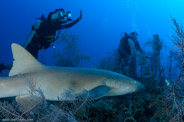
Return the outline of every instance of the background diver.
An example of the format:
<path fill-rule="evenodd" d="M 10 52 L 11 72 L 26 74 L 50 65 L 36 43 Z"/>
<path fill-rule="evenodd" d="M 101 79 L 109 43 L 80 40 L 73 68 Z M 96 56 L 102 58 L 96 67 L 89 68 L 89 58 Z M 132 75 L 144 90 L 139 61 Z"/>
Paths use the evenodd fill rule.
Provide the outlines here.
<path fill-rule="evenodd" d="M 126 65 L 127 61 L 126 60 L 132 55 L 131 52 L 131 48 L 129 44 L 129 41 L 127 40 L 131 39 L 135 46 L 136 51 L 138 51 L 142 53 L 143 53 L 143 50 L 141 48 L 139 43 L 137 39 L 138 35 L 137 32 L 131 32 L 130 35 L 125 32 L 121 33 L 121 37 L 120 43 L 118 49 L 118 64 L 121 64 L 122 62 L 122 60 L 124 60 Z M 122 36 L 122 34 L 123 34 L 125 35 Z"/>
<path fill-rule="evenodd" d="M 42 48 L 46 49 L 50 47 L 51 43 L 55 41 L 56 32 L 59 30 L 69 28 L 73 26 L 81 20 L 82 16 L 82 9 L 80 12 L 80 16 L 76 19 L 72 21 L 72 16 L 70 11 L 66 12 L 65 13 L 64 9 L 57 9 L 53 12 L 50 12 L 47 18 L 42 14 L 43 15 L 39 18 L 37 18 L 38 20 L 32 27 L 32 28 L 31 32 L 26 41 L 25 48 L 36 58 L 38 58 L 38 54 L 39 50 L 44 49 Z M 0 72 L 4 69 L 11 69 L 11 66 L 5 66 L 2 62 L 0 65 Z"/>
<path fill-rule="evenodd" d="M 124 32 L 124 36 L 121 37 L 120 43 L 118 48 L 118 52 L 121 58 L 126 58 L 130 56 L 131 56 L 131 51 L 130 46 L 128 40 L 130 39 L 134 42 L 135 46 L 135 49 L 138 51 L 143 53 L 143 50 L 141 48 L 139 43 L 137 39 L 138 35 L 137 32 L 131 32 L 129 36 L 126 32 Z"/>

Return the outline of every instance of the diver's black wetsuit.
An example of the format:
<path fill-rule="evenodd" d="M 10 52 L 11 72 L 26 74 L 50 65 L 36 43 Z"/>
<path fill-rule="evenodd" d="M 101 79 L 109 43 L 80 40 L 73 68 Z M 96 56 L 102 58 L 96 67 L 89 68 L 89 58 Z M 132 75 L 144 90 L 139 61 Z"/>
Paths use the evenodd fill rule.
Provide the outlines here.
<path fill-rule="evenodd" d="M 50 12 L 47 18 L 47 20 L 43 14 L 39 19 L 42 20 L 37 30 L 33 25 L 32 29 L 36 32 L 35 33 L 31 39 L 25 47 L 36 59 L 38 56 L 38 51 L 43 48 L 46 49 L 51 46 L 50 45 L 50 44 L 55 41 L 56 30 L 57 31 L 63 29 L 72 27 L 74 25 L 79 22 L 82 17 L 82 10 L 79 17 L 75 20 L 67 24 L 66 25 L 67 21 L 65 22 L 61 22 L 58 20 L 54 20 L 54 21 L 51 19 L 52 15 L 56 13 L 57 11 L 61 11 L 64 9 L 57 9 L 53 12 Z M 0 72 L 5 69 L 11 70 L 12 65 L 5 65 L 2 63 L 0 63 Z M 71 21 L 70 19 L 69 21 Z"/>
<path fill-rule="evenodd" d="M 62 23 L 58 21 L 57 20 L 53 22 L 52 20 L 51 22 L 51 16 L 53 13 L 54 12 L 50 13 L 47 19 L 48 20 L 46 20 L 42 22 L 41 23 L 38 29 L 34 31 L 36 32 L 36 33 L 28 44 L 25 48 L 36 58 L 38 57 L 38 51 L 43 48 L 46 49 L 49 47 L 50 47 L 50 43 L 55 41 L 55 38 L 54 38 L 56 34 L 56 31 L 59 30 L 72 27 L 74 25 L 78 22 L 80 21 L 81 17 L 78 18 L 70 23 L 62 25 L 64 23 Z M 33 28 L 34 30 L 34 27 Z"/>
<path fill-rule="evenodd" d="M 121 58 L 124 58 L 128 56 L 131 56 L 131 51 L 130 46 L 128 40 L 129 39 L 130 39 L 134 42 L 136 50 L 141 51 L 139 52 L 143 52 L 137 40 L 137 39 L 134 38 L 126 33 L 125 33 L 123 37 L 121 38 L 118 50 L 118 52 Z"/>

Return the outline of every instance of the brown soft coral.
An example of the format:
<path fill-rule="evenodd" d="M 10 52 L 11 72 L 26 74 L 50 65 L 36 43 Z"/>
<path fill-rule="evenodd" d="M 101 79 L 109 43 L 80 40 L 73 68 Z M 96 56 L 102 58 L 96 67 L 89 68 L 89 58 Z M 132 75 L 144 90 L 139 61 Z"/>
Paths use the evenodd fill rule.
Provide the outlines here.
<path fill-rule="evenodd" d="M 176 19 L 175 19 L 171 17 L 173 22 L 175 26 L 174 30 L 175 32 L 175 34 L 170 37 L 172 38 L 170 38 L 174 45 L 176 46 L 178 55 L 182 57 L 181 66 L 181 70 L 179 78 L 177 82 L 180 83 L 182 80 L 184 76 L 184 37 L 183 26 L 181 26 L 177 23 Z"/>

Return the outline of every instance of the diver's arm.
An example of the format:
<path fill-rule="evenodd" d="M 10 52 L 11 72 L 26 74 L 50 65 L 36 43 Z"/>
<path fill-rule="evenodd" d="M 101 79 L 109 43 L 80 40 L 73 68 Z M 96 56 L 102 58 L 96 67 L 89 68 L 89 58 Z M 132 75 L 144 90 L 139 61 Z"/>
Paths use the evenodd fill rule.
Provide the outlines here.
<path fill-rule="evenodd" d="M 139 42 L 136 40 L 135 42 L 135 46 L 138 51 L 143 52 L 143 51 L 140 46 Z"/>
<path fill-rule="evenodd" d="M 75 20 L 68 24 L 62 25 L 61 24 L 60 29 L 70 28 L 71 27 L 80 21 L 82 17 L 82 9 L 80 12 L 80 16 Z"/>

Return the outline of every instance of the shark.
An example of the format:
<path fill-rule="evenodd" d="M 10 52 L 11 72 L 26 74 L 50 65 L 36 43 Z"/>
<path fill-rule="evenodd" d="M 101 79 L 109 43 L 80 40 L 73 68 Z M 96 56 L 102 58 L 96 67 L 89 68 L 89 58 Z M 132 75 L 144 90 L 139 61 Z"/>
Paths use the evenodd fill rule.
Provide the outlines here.
<path fill-rule="evenodd" d="M 59 96 L 66 90 L 70 90 L 74 94 L 78 94 L 84 89 L 89 91 L 89 96 L 94 99 L 98 99 L 107 96 L 116 96 L 123 95 L 136 92 L 145 87 L 141 83 L 131 78 L 121 74 L 114 72 L 106 70 L 100 69 L 87 68 L 73 67 L 66 67 L 48 66 L 39 62 L 38 60 L 31 55 L 28 51 L 18 44 L 12 42 L 11 49 L 12 47 L 13 59 L 14 59 L 12 68 L 9 73 L 9 77 L 0 77 L 0 98 L 11 97 L 18 97 L 17 101 L 29 97 L 30 92 L 29 91 L 30 88 L 28 83 L 25 81 L 29 80 L 33 84 L 34 84 L 42 90 L 46 100 L 57 101 Z"/>

